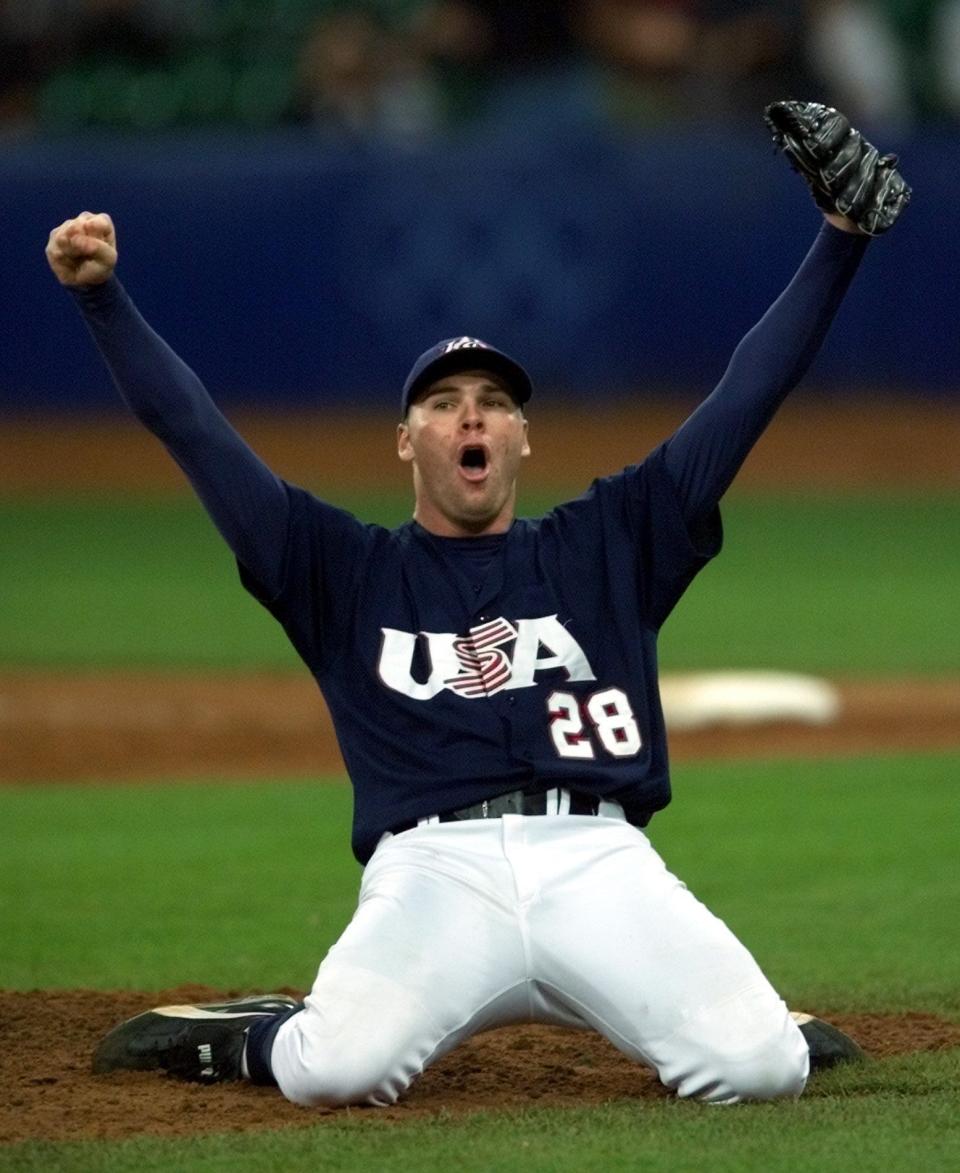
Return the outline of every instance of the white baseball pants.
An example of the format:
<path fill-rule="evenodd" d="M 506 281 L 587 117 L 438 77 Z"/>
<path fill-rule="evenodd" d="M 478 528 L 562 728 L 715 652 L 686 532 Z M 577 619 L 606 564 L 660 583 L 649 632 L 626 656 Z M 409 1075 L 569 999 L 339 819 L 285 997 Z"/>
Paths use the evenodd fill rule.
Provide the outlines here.
<path fill-rule="evenodd" d="M 392 1104 L 428 1065 L 474 1033 L 511 1023 L 537 1022 L 596 1029 L 628 1056 L 656 1070 L 662 1082 L 682 1096 L 717 1103 L 800 1095 L 808 1075 L 808 1049 L 798 1027 L 748 951 L 667 869 L 643 833 L 619 818 L 508 815 L 495 819 L 434 824 L 383 837 L 364 873 L 356 915 L 322 963 L 304 1010 L 281 1025 L 271 1053 L 272 1070 L 285 1097 L 303 1105 Z"/>

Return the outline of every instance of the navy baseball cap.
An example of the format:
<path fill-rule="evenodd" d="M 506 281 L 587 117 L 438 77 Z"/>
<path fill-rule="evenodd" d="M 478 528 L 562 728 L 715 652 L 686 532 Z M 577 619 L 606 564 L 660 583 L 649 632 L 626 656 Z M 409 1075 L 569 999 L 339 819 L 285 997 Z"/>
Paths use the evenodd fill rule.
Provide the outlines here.
<path fill-rule="evenodd" d="M 457 337 L 439 342 L 421 355 L 417 360 L 404 383 L 401 401 L 401 416 L 406 417 L 409 407 L 419 392 L 443 376 L 473 369 L 489 370 L 504 379 L 515 402 L 521 406 L 529 400 L 533 391 L 531 379 L 522 366 L 503 352 L 478 339 L 469 337 Z"/>

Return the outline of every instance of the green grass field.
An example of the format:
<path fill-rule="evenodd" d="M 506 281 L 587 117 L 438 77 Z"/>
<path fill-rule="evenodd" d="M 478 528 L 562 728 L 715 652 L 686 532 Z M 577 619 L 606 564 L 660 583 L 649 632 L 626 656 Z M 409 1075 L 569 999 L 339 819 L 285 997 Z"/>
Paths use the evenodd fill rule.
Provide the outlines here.
<path fill-rule="evenodd" d="M 279 781 L 253 785 L 30 786 L 0 788 L 0 812 L 7 839 L 0 866 L 8 944 L 0 961 L 0 987 L 155 988 L 189 981 L 255 988 L 309 985 L 322 955 L 351 916 L 360 871 L 347 849 L 351 799 L 346 785 Z M 842 761 L 682 765 L 675 770 L 676 801 L 651 824 L 650 835 L 673 869 L 755 949 L 776 984 L 796 1000 L 848 1009 L 944 1009 L 960 1015 L 960 939 L 955 924 L 960 893 L 954 818 L 960 753 L 880 757 Z"/>
<path fill-rule="evenodd" d="M 0 988 L 154 989 L 191 980 L 224 987 L 308 986 L 322 954 L 352 914 L 359 870 L 348 851 L 350 797 L 346 785 L 266 779 L 261 784 L 1 787 Z M 655 819 L 650 834 L 672 868 L 741 936 L 791 1003 L 825 1010 L 928 1011 L 960 1020 L 960 873 L 956 865 L 958 752 L 881 755 L 837 761 L 685 764 L 674 769 L 675 803 Z M 619 1102 L 596 1108 L 534 1110 L 386 1126 L 372 1113 L 343 1113 L 302 1130 L 170 1140 L 0 1146 L 0 1170 L 446 1170 L 824 1170 L 952 1170 L 960 1167 L 960 1050 L 888 1060 L 823 1075 L 799 1102 L 719 1110 L 669 1101 Z M 666 668 L 762 666 L 852 674 L 960 674 L 954 600 L 960 573 L 960 502 L 955 497 L 732 498 L 725 511 L 729 550 L 696 583 L 663 633 L 663 661 Z M 184 500 L 0 500 L 0 667 L 296 667 L 278 628 L 240 589 L 229 557 L 195 504 Z M 399 521 L 406 506 L 358 499 L 341 502 L 371 520 Z"/>
<path fill-rule="evenodd" d="M 664 629 L 661 651 L 665 668 L 762 667 L 871 673 L 956 672 L 960 667 L 954 600 L 960 573 L 960 497 L 731 498 L 724 510 L 728 547 L 692 587 Z M 294 667 L 298 662 L 277 625 L 239 587 L 232 559 L 198 505 L 186 497 L 173 500 L 0 500 L 0 662 L 8 664 L 90 666 Z M 408 505 L 387 500 L 353 499 L 340 502 L 363 518 L 393 524 L 403 519 Z M 522 503 L 531 515 L 550 503 L 530 498 Z"/>

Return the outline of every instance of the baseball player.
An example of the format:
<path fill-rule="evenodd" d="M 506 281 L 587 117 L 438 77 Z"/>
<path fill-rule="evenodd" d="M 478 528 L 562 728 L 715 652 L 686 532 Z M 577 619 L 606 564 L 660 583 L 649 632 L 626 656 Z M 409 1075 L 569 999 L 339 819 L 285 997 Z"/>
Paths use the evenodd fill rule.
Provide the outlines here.
<path fill-rule="evenodd" d="M 790 1013 L 747 949 L 667 869 L 642 830 L 670 798 L 665 733 L 657 686 L 657 632 L 695 575 L 721 549 L 720 499 L 772 414 L 811 362 L 870 240 L 891 226 L 910 196 L 891 156 L 881 157 L 836 111 L 816 104 L 783 101 L 766 112 L 775 140 L 808 181 L 827 219 L 788 288 L 740 343 L 719 385 L 683 425 L 644 459 L 535 521 L 514 516 L 517 477 L 530 451 L 525 406 L 533 393 L 530 377 L 514 359 L 475 337 L 446 339 L 419 357 L 403 387 L 396 449 L 414 477 L 414 518 L 394 531 L 366 523 L 279 478 L 251 451 L 216 408 L 197 378 L 144 322 L 114 275 L 117 239 L 109 216 L 85 212 L 52 231 L 46 253 L 55 274 L 72 292 L 124 400 L 176 459 L 236 557 L 243 584 L 280 622 L 327 699 L 354 791 L 353 849 L 364 870 L 356 915 L 324 960 L 304 1003 L 278 995 L 148 1010 L 109 1032 L 95 1052 L 94 1071 L 150 1067 L 201 1083 L 248 1077 L 303 1105 L 392 1104 L 429 1064 L 478 1031 L 510 1023 L 543 1022 L 597 1030 L 682 1096 L 715 1103 L 798 1096 L 810 1070 L 860 1053 L 851 1039 L 818 1019 Z"/>

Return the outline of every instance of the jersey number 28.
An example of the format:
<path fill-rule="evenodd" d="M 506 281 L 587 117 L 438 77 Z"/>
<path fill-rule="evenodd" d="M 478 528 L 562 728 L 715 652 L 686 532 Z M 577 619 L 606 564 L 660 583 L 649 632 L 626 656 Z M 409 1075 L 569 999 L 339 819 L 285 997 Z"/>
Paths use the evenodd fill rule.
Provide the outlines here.
<path fill-rule="evenodd" d="M 642 742 L 639 728 L 627 696 L 621 689 L 608 688 L 589 695 L 581 707 L 578 696 L 564 691 L 553 691 L 547 701 L 551 735 L 559 756 L 566 758 L 595 759 L 594 735 L 608 753 L 615 757 L 630 757 L 639 752 Z"/>

